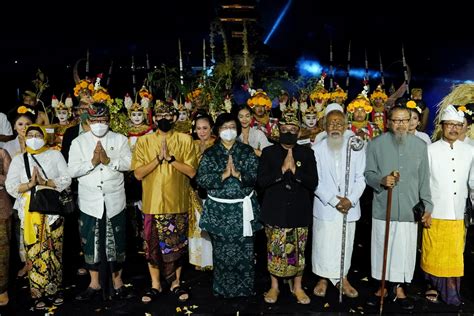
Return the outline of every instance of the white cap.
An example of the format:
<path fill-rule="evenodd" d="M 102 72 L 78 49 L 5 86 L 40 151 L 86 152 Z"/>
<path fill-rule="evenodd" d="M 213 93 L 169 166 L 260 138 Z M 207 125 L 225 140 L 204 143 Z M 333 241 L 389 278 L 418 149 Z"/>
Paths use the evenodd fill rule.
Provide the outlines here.
<path fill-rule="evenodd" d="M 327 116 L 328 113 L 332 111 L 339 111 L 343 113 L 344 113 L 344 111 L 341 105 L 337 103 L 332 103 L 328 105 L 327 106 L 325 110 L 324 115 L 325 116 Z"/>
<path fill-rule="evenodd" d="M 453 105 L 449 105 L 446 109 L 443 110 L 441 117 L 441 121 L 456 121 L 462 123 L 464 122 L 464 112 L 456 110 L 454 106 Z"/>

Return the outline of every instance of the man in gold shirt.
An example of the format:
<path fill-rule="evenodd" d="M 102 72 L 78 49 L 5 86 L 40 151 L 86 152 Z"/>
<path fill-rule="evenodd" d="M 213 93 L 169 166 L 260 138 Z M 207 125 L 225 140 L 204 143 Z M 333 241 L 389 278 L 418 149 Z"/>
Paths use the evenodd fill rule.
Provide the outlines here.
<path fill-rule="evenodd" d="M 177 119 L 176 111 L 171 103 L 156 102 L 154 120 L 158 130 L 154 133 L 142 136 L 137 141 L 132 160 L 132 168 L 137 179 L 142 181 L 143 194 L 144 234 L 146 245 L 146 254 L 152 285 L 142 298 L 142 303 L 148 303 L 158 297 L 162 291 L 160 280 L 160 269 L 170 286 L 171 292 L 175 294 L 178 300 L 182 302 L 186 301 L 189 297 L 188 293 L 180 287 L 180 280 L 182 261 L 187 249 L 188 213 L 190 206 L 189 193 L 190 179 L 195 175 L 198 161 L 193 141 L 191 136 L 174 131 L 173 126 Z"/>

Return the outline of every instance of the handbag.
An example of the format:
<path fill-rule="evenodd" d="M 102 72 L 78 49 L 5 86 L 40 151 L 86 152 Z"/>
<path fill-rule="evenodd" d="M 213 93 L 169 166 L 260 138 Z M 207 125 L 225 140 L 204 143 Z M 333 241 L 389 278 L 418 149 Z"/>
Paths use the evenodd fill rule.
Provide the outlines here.
<path fill-rule="evenodd" d="M 415 223 L 416 222 L 421 222 L 423 216 L 425 211 L 425 206 L 423 202 L 423 201 L 420 200 L 412 209 L 414 216 Z"/>
<path fill-rule="evenodd" d="M 473 221 L 472 206 L 472 202 L 470 196 L 468 195 L 467 199 L 466 197 L 466 202 L 464 215 L 464 219 L 465 227 L 467 228 L 470 226 L 474 224 Z"/>
<path fill-rule="evenodd" d="M 36 186 L 31 189 L 31 193 L 29 209 L 30 212 L 37 212 L 43 214 L 65 216 L 73 212 L 75 207 L 71 192 L 69 188 L 59 192 L 53 188 L 45 187 L 36 189 Z M 31 178 L 30 168 L 27 153 L 24 153 L 24 159 L 26 172 L 29 179 Z M 41 165 L 36 158 L 32 154 L 32 158 L 41 169 L 45 177 L 48 178 L 47 175 Z"/>

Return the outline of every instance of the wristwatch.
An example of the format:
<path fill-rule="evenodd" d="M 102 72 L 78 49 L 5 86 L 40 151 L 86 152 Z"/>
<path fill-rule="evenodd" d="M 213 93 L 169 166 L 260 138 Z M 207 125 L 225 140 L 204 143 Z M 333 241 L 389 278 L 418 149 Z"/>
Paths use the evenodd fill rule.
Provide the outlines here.
<path fill-rule="evenodd" d="M 175 158 L 176 157 L 172 155 L 172 157 L 171 155 L 169 160 L 166 161 L 170 164 L 176 160 Z"/>

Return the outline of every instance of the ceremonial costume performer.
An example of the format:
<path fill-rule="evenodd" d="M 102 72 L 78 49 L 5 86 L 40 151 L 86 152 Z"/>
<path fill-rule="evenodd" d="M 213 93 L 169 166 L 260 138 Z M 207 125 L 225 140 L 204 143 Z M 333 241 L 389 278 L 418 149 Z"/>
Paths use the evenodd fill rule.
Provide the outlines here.
<path fill-rule="evenodd" d="M 429 170 L 426 143 L 417 137 L 407 133 L 410 114 L 407 108 L 395 106 L 391 109 L 388 116 L 389 133 L 385 133 L 368 143 L 365 177 L 367 182 L 374 190 L 374 196 L 372 206 L 371 272 L 374 279 L 381 280 L 383 260 L 386 220 L 390 220 L 390 226 L 385 279 L 394 285 L 390 290 L 390 295 L 395 297 L 403 309 L 410 310 L 414 308 L 413 300 L 407 296 L 403 285 L 412 281 L 416 259 L 417 232 L 418 226 L 414 218 L 413 208 L 419 201 L 423 201 L 425 212 L 421 220 L 424 225 L 429 226 L 433 207 L 429 185 Z M 380 296 L 385 294 L 385 289 L 380 289 L 368 299 L 367 305 L 376 305 L 380 300 Z M 390 219 L 386 219 L 388 188 L 392 188 L 393 194 Z"/>
<path fill-rule="evenodd" d="M 382 132 L 385 132 L 387 129 L 387 111 L 385 107 L 385 104 L 388 98 L 384 90 L 380 84 L 374 91 L 370 96 L 370 100 L 372 104 L 373 109 L 371 115 L 371 122 L 375 123 Z"/>
<path fill-rule="evenodd" d="M 340 104 L 344 109 L 345 107 L 345 105 L 344 104 L 347 99 L 347 92 L 345 92 L 336 82 L 334 91 L 330 93 L 330 101 L 334 103 Z"/>
<path fill-rule="evenodd" d="M 143 193 L 142 197 L 144 218 L 144 235 L 146 246 L 145 252 L 152 283 L 150 288 L 142 298 L 142 303 L 148 303 L 157 298 L 162 291 L 162 285 L 160 281 L 160 273 L 162 274 L 170 286 L 171 291 L 180 302 L 188 301 L 189 293 L 180 285 L 183 259 L 187 259 L 188 231 L 188 214 L 191 209 L 190 200 L 190 178 L 195 177 L 197 165 L 197 156 L 192 136 L 174 131 L 173 126 L 177 119 L 177 113 L 172 103 L 156 101 L 154 119 L 157 129 L 155 133 L 143 136 L 138 139 L 133 155 L 132 166 L 136 178 L 142 181 Z"/>
<path fill-rule="evenodd" d="M 264 149 L 260 161 L 258 176 L 258 183 L 263 190 L 262 220 L 265 224 L 265 228 L 267 239 L 267 266 L 271 279 L 271 288 L 265 295 L 265 303 L 276 303 L 279 293 L 278 278 L 293 278 L 293 284 L 292 291 L 296 298 L 298 303 L 309 304 L 310 300 L 302 288 L 302 278 L 305 265 L 305 248 L 308 235 L 308 229 L 311 224 L 311 214 L 312 196 L 317 184 L 317 176 L 316 165 L 313 152 L 310 148 L 296 144 L 299 131 L 299 123 L 296 117 L 283 117 L 280 121 L 280 136 L 279 143 Z"/>
<path fill-rule="evenodd" d="M 372 107 L 367 97 L 362 94 L 361 93 L 358 97 L 351 101 L 347 107 L 347 112 L 351 117 L 350 126 L 350 130 L 356 135 L 362 138 L 367 141 L 372 139 L 380 135 L 381 131 L 378 126 L 379 125 L 373 123 L 368 120 L 369 115 L 372 113 Z"/>
<path fill-rule="evenodd" d="M 67 129 L 78 122 L 70 120 L 72 113 L 72 107 L 73 105 L 72 98 L 68 96 L 65 100 L 65 102 L 59 101 L 53 94 L 51 105 L 54 110 L 55 116 L 57 119 L 57 123 L 50 126 L 54 129 L 54 139 L 53 143 L 54 143 L 56 149 L 61 150 L 63 137 Z"/>
<path fill-rule="evenodd" d="M 153 133 L 153 129 L 152 124 L 149 124 L 148 121 L 149 105 L 153 98 L 149 92 L 144 86 L 138 93 L 141 99 L 140 103 L 132 101 L 131 97 L 127 94 L 124 99 L 124 105 L 128 112 L 128 115 L 130 120 L 129 124 L 128 133 L 129 144 L 132 151 L 133 152 L 136 143 L 138 138 L 144 135 Z"/>
<path fill-rule="evenodd" d="M 361 211 L 359 200 L 366 186 L 364 177 L 365 163 L 365 150 L 351 152 L 349 171 L 347 169 L 347 152 L 348 140 L 352 135 L 343 134 L 347 128 L 347 121 L 344 114 L 336 109 L 327 114 L 325 123 L 328 136 L 320 142 L 313 146 L 318 170 L 318 186 L 315 193 L 313 213 L 312 271 L 321 277 L 313 292 L 316 296 L 325 297 L 329 279 L 332 284 L 339 286 L 341 266 L 341 247 L 343 219 L 343 214 L 347 214 L 346 234 L 344 264 L 343 293 L 347 296 L 353 298 L 358 296 L 358 292 L 353 288 L 347 279 L 347 275 L 350 268 L 356 227 L 356 221 L 361 217 Z M 348 184 L 348 195 L 344 196 L 346 188 Z M 346 172 L 350 180 L 346 183 Z"/>
<path fill-rule="evenodd" d="M 265 92 L 259 89 L 252 97 L 247 100 L 247 105 L 252 109 L 253 113 L 253 117 L 250 123 L 250 127 L 260 130 L 270 139 L 278 139 L 278 119 L 274 118 L 270 118 L 270 110 L 272 106 L 272 102 Z"/>
<path fill-rule="evenodd" d="M 317 118 L 319 122 L 320 126 L 318 127 L 323 128 L 323 126 L 321 118 L 323 118 L 325 113 L 325 108 L 331 95 L 325 88 L 324 85 L 324 80 L 327 74 L 323 73 L 320 79 L 311 93 L 310 96 L 311 101 L 312 101 L 317 113 Z"/>
<path fill-rule="evenodd" d="M 310 146 L 315 143 L 316 136 L 323 130 L 318 125 L 318 114 L 316 108 L 313 106 L 307 107 L 309 108 L 300 107 L 300 110 L 302 117 L 303 124 L 300 131 L 299 135 L 298 144 L 302 145 L 307 144 Z"/>
<path fill-rule="evenodd" d="M 259 207 L 254 191 L 257 175 L 258 159 L 254 152 L 253 148 L 236 140 L 237 136 L 240 132 L 240 122 L 230 114 L 224 113 L 217 118 L 214 128 L 214 133 L 219 136 L 214 145 L 204 152 L 199 167 L 197 177 L 197 184 L 207 190 L 208 195 L 199 226 L 210 234 L 213 250 L 213 294 L 227 298 L 233 297 L 254 295 L 254 232 L 262 226 L 258 222 Z"/>
<path fill-rule="evenodd" d="M 429 285 L 429 290 L 425 293 L 427 299 L 433 302 L 437 302 L 438 294 L 445 303 L 458 306 L 462 303 L 460 292 L 461 277 L 464 273 L 464 262 L 463 258 L 465 234 L 464 219 L 466 200 L 469 196 L 468 185 L 473 179 L 474 148 L 470 145 L 458 140 L 459 134 L 464 122 L 464 112 L 457 110 L 451 105 L 444 110 L 441 116 L 441 121 L 443 134 L 441 139 L 428 146 L 428 156 L 430 168 L 430 186 L 433 202 L 432 222 L 431 227 L 423 229 L 421 267 L 425 273 L 425 277 Z"/>
<path fill-rule="evenodd" d="M 88 300 L 103 291 L 104 297 L 109 297 L 112 293 L 120 298 L 129 297 L 129 291 L 124 286 L 121 278 L 122 266 L 125 259 L 126 242 L 125 223 L 126 216 L 124 211 L 126 204 L 123 172 L 130 170 L 131 154 L 126 137 L 122 135 L 109 130 L 110 114 L 108 105 L 103 102 L 95 102 L 88 108 L 88 124 L 91 130 L 76 137 L 72 142 L 69 152 L 68 170 L 71 176 L 78 179 L 78 205 L 80 210 L 79 221 L 79 226 L 85 261 L 88 270 L 91 278 L 88 288 L 76 296 L 76 300 Z M 107 289 L 110 277 L 112 277 L 113 288 Z"/>

